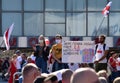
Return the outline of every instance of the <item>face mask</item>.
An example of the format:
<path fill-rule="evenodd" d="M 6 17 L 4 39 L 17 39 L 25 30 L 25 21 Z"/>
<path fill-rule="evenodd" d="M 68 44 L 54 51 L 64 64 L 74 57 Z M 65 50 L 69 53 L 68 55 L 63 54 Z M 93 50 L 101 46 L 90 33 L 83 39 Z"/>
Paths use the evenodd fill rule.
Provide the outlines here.
<path fill-rule="evenodd" d="M 39 43 L 43 43 L 43 40 L 39 40 Z"/>
<path fill-rule="evenodd" d="M 58 39 L 57 38 L 56 43 L 61 43 L 61 41 L 62 40 Z"/>

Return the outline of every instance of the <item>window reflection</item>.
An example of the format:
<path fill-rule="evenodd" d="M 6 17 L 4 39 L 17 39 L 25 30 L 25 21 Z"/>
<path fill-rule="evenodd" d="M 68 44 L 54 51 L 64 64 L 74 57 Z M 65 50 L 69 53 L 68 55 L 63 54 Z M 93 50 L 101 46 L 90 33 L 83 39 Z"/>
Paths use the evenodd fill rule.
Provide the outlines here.
<path fill-rule="evenodd" d="M 65 36 L 65 24 L 45 24 L 45 36 L 55 36 L 57 34 L 62 34 L 60 35 Z"/>
<path fill-rule="evenodd" d="M 22 1 L 21 3 L 22 0 L 2 0 L 2 9 L 5 10 L 21 10 L 22 7 L 21 6 Z M 13 4 L 13 2 L 14 2 L 14 3 Z"/>
<path fill-rule="evenodd" d="M 31 10 L 36 11 L 34 10 L 40 11 L 41 10 L 42 12 L 43 8 L 43 0 L 24 0 L 24 10 L 28 10 L 27 11 Z"/>
<path fill-rule="evenodd" d="M 86 19 L 85 21 L 86 18 L 85 13 L 68 13 L 67 16 L 67 28 L 66 26 L 67 30 L 67 36 L 85 36 L 86 34 Z"/>
<path fill-rule="evenodd" d="M 22 25 L 21 14 L 19 13 L 2 13 L 2 35 L 6 29 L 11 26 L 12 23 L 14 23 L 14 28 L 12 34 L 13 35 L 17 36 L 15 35 L 20 36 L 22 35 Z"/>
<path fill-rule="evenodd" d="M 43 34 L 43 14 L 41 13 L 25 13 L 24 18 L 25 16 L 24 21 L 24 35 L 27 36 L 40 36 L 38 35 Z"/>
<path fill-rule="evenodd" d="M 79 11 L 87 9 L 86 8 L 86 4 L 85 0 L 67 0 L 67 10 L 70 11 Z"/>
<path fill-rule="evenodd" d="M 65 6 L 64 2 L 66 1 L 62 0 L 46 0 L 46 4 L 45 2 L 46 5 L 45 10 L 48 11 L 64 11 L 64 4 Z"/>
<path fill-rule="evenodd" d="M 57 32 L 58 33 L 59 33 L 66 36 L 95 36 L 100 34 L 104 34 L 110 36 L 119 36 L 120 34 L 120 22 L 119 24 L 120 19 L 117 17 L 120 17 L 119 14 L 120 6 L 119 4 L 120 0 L 1 0 L 1 17 L 2 17 L 1 21 L 2 25 L 1 34 L 2 35 L 6 29 L 7 28 L 14 22 L 15 23 L 15 27 L 13 32 L 12 35 L 19 36 L 38 36 L 41 34 L 45 34 L 45 36 L 55 36 Z M 101 13 L 101 12 L 108 2 L 108 1 L 112 1 L 113 2 L 110 9 L 110 13 L 109 17 L 105 18 L 99 30 L 98 29 L 103 18 L 103 16 Z M 24 22 L 22 25 L 22 21 L 24 20 Z M 53 31 L 54 29 L 54 33 Z"/>
<path fill-rule="evenodd" d="M 119 21 L 120 23 L 120 18 L 117 17 L 120 17 L 120 13 L 110 13 L 110 23 L 108 24 L 110 24 L 109 28 L 109 32 L 110 36 L 119 36 L 120 34 L 120 25 Z"/>
<path fill-rule="evenodd" d="M 92 11 L 99 10 L 99 11 L 103 10 L 103 9 L 106 5 L 107 4 L 107 0 L 88 0 L 88 10 L 90 11 L 94 10 Z"/>
<path fill-rule="evenodd" d="M 107 35 L 108 31 L 107 22 L 107 18 L 104 19 L 104 20 L 103 19 L 104 18 L 102 14 L 100 13 L 88 13 L 88 35 L 91 36 L 98 36 L 99 34 L 103 34 Z M 102 20 L 104 21 L 102 22 L 102 21 Z M 102 23 L 101 25 L 101 21 Z"/>
<path fill-rule="evenodd" d="M 56 23 L 61 23 L 59 22 L 64 23 L 65 23 L 65 13 L 46 13 L 45 16 L 45 22 Z"/>
<path fill-rule="evenodd" d="M 113 2 L 112 3 L 110 10 L 120 10 L 120 3 L 119 5 L 120 1 L 120 0 L 109 0 Z"/>

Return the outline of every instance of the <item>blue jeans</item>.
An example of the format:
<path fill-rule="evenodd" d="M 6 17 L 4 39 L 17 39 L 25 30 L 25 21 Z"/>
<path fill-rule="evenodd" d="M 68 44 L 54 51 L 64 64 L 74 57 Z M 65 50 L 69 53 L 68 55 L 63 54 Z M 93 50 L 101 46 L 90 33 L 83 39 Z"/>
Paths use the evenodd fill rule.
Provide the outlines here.
<path fill-rule="evenodd" d="M 53 64 L 52 72 L 63 69 L 65 69 L 69 68 L 67 63 L 58 63 L 56 60 Z"/>
<path fill-rule="evenodd" d="M 44 58 L 40 56 L 38 57 L 37 57 L 35 62 L 38 67 L 39 69 L 40 67 L 41 72 L 44 73 L 48 73 L 47 70 L 47 63 L 44 59 Z"/>

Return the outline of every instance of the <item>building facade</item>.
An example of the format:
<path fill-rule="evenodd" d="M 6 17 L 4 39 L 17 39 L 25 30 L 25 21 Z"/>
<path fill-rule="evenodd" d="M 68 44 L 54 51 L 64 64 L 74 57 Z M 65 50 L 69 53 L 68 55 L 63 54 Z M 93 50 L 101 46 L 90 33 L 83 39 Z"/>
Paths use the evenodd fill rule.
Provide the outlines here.
<path fill-rule="evenodd" d="M 66 37 L 94 37 L 99 35 L 100 34 L 104 34 L 109 37 L 112 37 L 113 39 L 113 46 L 115 46 L 115 41 L 116 43 L 119 39 L 120 31 L 120 22 L 119 24 L 120 18 L 120 6 L 119 4 L 120 0 L 0 0 L 0 32 L 1 38 L 0 38 L 2 41 L 2 37 L 6 29 L 13 23 L 15 24 L 14 29 L 12 33 L 12 38 L 14 39 L 10 41 L 16 41 L 16 44 L 18 47 L 24 45 L 22 46 L 29 46 L 29 41 L 35 40 L 34 39 L 34 38 L 30 40 L 29 38 L 32 37 L 36 37 L 36 38 L 41 34 L 48 37 L 54 36 L 58 33 Z M 112 1 L 112 4 L 109 15 L 103 21 L 103 17 L 105 17 L 100 13 L 109 1 Z M 24 41 L 22 42 L 27 42 L 26 45 L 21 44 L 19 45 L 22 37 Z"/>

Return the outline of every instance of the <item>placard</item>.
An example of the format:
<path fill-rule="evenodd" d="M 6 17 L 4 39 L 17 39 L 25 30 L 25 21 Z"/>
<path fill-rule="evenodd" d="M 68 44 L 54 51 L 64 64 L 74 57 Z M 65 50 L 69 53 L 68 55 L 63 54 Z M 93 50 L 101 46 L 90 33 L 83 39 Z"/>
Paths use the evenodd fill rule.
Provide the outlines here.
<path fill-rule="evenodd" d="M 94 41 L 64 41 L 62 44 L 62 62 L 67 63 L 92 63 L 93 62 L 94 50 L 94 45 L 95 47 Z"/>

